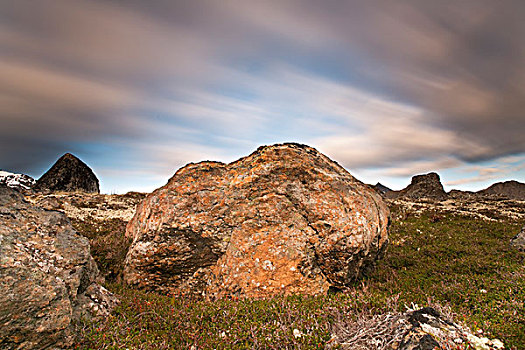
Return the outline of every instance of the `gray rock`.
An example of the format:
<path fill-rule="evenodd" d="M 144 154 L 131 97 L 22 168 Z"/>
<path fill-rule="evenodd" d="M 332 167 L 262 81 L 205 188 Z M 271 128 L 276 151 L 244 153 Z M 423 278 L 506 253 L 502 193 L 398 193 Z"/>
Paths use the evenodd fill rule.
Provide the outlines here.
<path fill-rule="evenodd" d="M 513 248 L 514 247 L 520 251 L 524 251 L 525 253 L 525 225 L 520 232 L 515 236 L 511 239 L 510 244 Z"/>
<path fill-rule="evenodd" d="M 380 315 L 366 316 L 361 316 L 354 320 L 340 320 L 336 322 L 331 342 L 327 348 L 331 350 L 335 348 L 353 350 L 383 349 L 412 350 L 457 349 L 475 349 L 494 350 L 503 349 L 504 345 L 500 340 L 477 336 L 469 329 L 447 318 L 430 306 L 415 310 L 409 310 L 404 313 L 388 313 Z"/>
<path fill-rule="evenodd" d="M 26 202 L 21 194 L 9 188 L 0 185 L 0 349 L 23 349 L 68 348 L 74 341 L 73 323 L 81 318 L 105 317 L 117 302 L 116 298 L 97 283 L 99 272 L 90 252 L 88 240 L 75 232 L 65 215 L 56 211 L 48 211 Z"/>

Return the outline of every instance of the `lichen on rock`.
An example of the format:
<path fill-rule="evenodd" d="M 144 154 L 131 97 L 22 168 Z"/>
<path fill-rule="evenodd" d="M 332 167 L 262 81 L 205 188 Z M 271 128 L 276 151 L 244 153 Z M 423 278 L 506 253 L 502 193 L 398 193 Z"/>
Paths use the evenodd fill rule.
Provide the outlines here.
<path fill-rule="evenodd" d="M 74 323 L 82 318 L 87 319 L 106 316 L 117 302 L 116 298 L 98 283 L 99 273 L 96 265 L 90 253 L 88 240 L 75 232 L 65 215 L 56 211 L 48 211 L 26 202 L 21 193 L 0 185 L 0 306 L 0 349 L 24 349 L 65 348 L 73 344 L 74 338 Z"/>
<path fill-rule="evenodd" d="M 280 144 L 260 148 L 250 155 L 229 164 L 210 162 L 190 164 L 178 170 L 166 185 L 153 192 L 138 206 L 136 214 L 127 226 L 127 234 L 133 241 L 126 259 L 124 278 L 127 283 L 142 288 L 177 294 L 202 294 L 212 297 L 237 296 L 250 296 L 261 297 L 282 294 L 300 293 L 311 294 L 326 293 L 329 288 L 342 288 L 358 278 L 386 249 L 389 211 L 381 196 L 372 189 L 354 178 L 342 167 L 311 147 L 295 144 Z"/>

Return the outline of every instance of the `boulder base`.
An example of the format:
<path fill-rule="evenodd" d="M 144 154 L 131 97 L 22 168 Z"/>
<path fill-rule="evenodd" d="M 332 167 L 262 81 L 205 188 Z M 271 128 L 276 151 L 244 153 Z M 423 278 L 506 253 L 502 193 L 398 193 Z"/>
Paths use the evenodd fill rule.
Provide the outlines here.
<path fill-rule="evenodd" d="M 389 211 L 381 196 L 368 186 L 353 178 L 345 169 L 311 147 L 295 144 L 282 144 L 262 147 L 250 155 L 232 163 L 203 162 L 182 167 L 165 185 L 152 193 L 138 206 L 136 214 L 127 227 L 127 235 L 133 239 L 125 264 L 124 280 L 131 285 L 176 294 L 203 294 L 211 297 L 238 296 L 262 297 L 280 294 L 302 293 L 309 294 L 325 293 L 330 288 L 342 288 L 354 280 L 381 255 L 386 247 Z"/>

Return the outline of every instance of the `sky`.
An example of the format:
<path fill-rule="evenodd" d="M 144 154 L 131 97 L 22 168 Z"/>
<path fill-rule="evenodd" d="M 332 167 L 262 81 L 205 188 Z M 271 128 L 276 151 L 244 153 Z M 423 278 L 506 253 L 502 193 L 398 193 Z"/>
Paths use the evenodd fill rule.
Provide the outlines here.
<path fill-rule="evenodd" d="M 510 180 L 525 181 L 525 1 L 488 0 L 365 0 L 361 1 L 275 0 L 187 0 L 112 0 L 0 0 L 0 169 L 39 177 L 63 154 L 70 151 L 89 165 L 100 180 L 103 193 L 123 193 L 131 190 L 150 191 L 165 184 L 178 168 L 188 163 L 209 160 L 229 162 L 253 152 L 260 145 L 288 142 L 306 143 L 335 160 L 361 181 L 401 189 L 409 183 L 411 176 L 436 170 L 447 189 L 480 190 L 495 182 Z"/>

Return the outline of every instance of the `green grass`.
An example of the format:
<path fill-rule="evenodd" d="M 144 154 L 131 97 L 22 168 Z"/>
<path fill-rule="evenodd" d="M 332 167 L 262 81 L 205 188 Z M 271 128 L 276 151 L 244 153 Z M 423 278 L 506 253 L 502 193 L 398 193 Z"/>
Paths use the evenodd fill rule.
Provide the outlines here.
<path fill-rule="evenodd" d="M 330 340 L 335 324 L 342 318 L 355 318 L 363 315 L 403 309 L 405 305 L 416 303 L 421 306 L 436 303 L 450 307 L 456 315 L 456 320 L 463 322 L 474 330 L 482 329 L 484 336 L 501 339 L 509 349 L 525 349 L 525 255 L 509 247 L 509 240 L 521 227 L 520 223 L 508 221 L 491 222 L 447 213 L 426 212 L 419 216 L 405 214 L 398 208 L 392 208 L 391 244 L 385 257 L 370 274 L 344 292 L 325 296 L 302 296 L 280 297 L 263 300 L 222 300 L 211 302 L 166 296 L 134 290 L 118 284 L 107 285 L 121 298 L 121 304 L 107 321 L 96 324 L 85 324 L 79 329 L 82 338 L 77 347 L 88 349 L 166 349 L 188 349 L 193 345 L 195 349 L 259 348 L 264 349 L 322 349 Z M 304 336 L 294 338 L 293 329 L 299 330 Z"/>

